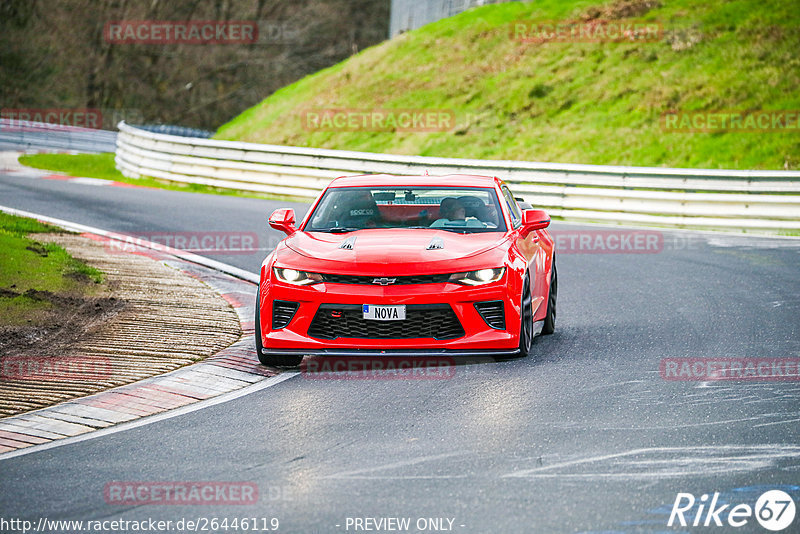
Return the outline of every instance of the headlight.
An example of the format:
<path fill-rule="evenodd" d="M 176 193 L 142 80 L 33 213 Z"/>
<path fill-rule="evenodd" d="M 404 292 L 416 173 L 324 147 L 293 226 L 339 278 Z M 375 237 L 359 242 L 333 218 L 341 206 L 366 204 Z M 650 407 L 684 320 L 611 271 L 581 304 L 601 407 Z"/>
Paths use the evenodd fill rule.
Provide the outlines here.
<path fill-rule="evenodd" d="M 274 272 L 277 279 L 283 282 L 295 285 L 308 285 L 324 281 L 321 274 L 300 271 L 292 269 L 275 267 Z"/>
<path fill-rule="evenodd" d="M 457 273 L 451 275 L 449 282 L 472 286 L 485 284 L 497 281 L 501 279 L 505 271 L 505 267 L 484 269 L 469 272 Z"/>

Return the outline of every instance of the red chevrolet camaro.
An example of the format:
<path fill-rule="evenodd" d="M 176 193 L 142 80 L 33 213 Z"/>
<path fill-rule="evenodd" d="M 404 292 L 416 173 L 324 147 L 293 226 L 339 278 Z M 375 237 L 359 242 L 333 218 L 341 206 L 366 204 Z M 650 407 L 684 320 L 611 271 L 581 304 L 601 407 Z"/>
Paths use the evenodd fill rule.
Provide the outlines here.
<path fill-rule="evenodd" d="M 293 209 L 278 209 L 270 216 L 269 225 L 288 234 L 262 264 L 255 319 L 257 352 L 264 365 L 292 366 L 300 363 L 304 355 L 367 356 L 482 355 L 504 357 L 528 355 L 534 335 L 552 333 L 555 326 L 557 282 L 553 240 L 546 228 L 551 220 L 543 210 L 522 210 L 507 186 L 497 178 L 463 175 L 409 177 L 405 176 L 367 175 L 335 179 L 322 193 L 298 227 Z"/>

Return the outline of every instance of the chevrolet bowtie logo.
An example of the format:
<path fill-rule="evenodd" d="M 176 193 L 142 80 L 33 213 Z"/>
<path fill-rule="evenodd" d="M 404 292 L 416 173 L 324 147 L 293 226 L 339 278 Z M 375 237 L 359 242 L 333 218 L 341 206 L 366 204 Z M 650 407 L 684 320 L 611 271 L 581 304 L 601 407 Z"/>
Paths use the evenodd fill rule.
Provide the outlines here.
<path fill-rule="evenodd" d="M 388 278 L 384 277 L 382 278 L 374 278 L 372 282 L 374 284 L 378 284 L 384 286 L 390 285 L 395 283 L 396 282 L 396 278 Z"/>

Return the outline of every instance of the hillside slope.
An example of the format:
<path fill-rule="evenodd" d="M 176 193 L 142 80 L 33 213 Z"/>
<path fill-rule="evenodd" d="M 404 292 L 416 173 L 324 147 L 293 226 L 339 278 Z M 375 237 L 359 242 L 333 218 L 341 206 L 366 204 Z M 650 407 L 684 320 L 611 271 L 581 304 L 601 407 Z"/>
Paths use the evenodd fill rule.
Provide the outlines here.
<path fill-rule="evenodd" d="M 278 144 L 419 155 L 582 163 L 745 169 L 800 169 L 800 130 L 697 133 L 666 131 L 660 120 L 665 111 L 768 110 L 800 110 L 800 10 L 786 0 L 619 0 L 603 4 L 595 0 L 543 0 L 534 4 L 513 2 L 474 9 L 397 37 L 284 88 L 221 127 L 216 138 Z M 524 42 L 511 36 L 514 21 L 556 21 L 632 19 L 660 24 L 664 32 L 651 42 Z M 326 131 L 309 127 L 307 112 L 330 109 L 371 110 L 402 109 L 444 110 L 455 115 L 456 126 L 446 131 L 426 132 L 378 131 Z"/>

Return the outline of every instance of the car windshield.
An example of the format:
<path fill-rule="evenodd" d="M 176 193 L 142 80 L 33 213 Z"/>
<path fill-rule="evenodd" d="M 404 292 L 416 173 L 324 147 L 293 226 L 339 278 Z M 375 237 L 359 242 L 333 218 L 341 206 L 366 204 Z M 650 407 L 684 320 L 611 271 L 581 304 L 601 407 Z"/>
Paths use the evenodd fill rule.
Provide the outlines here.
<path fill-rule="evenodd" d="M 489 232 L 504 232 L 506 227 L 496 193 L 493 188 L 414 188 L 405 187 L 388 188 L 350 187 L 328 189 L 309 219 L 304 231 L 343 232 L 372 228 L 432 228 L 462 233 Z"/>

